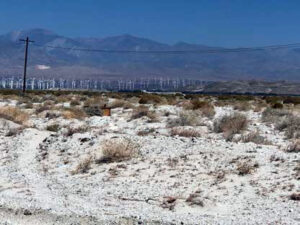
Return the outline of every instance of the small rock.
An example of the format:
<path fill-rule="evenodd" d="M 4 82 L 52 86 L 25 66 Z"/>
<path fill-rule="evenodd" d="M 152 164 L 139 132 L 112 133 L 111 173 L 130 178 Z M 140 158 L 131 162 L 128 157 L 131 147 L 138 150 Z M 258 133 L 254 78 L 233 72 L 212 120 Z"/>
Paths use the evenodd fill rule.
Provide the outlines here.
<path fill-rule="evenodd" d="M 26 209 L 25 209 L 23 213 L 25 216 L 32 215 L 32 212 L 30 210 Z"/>

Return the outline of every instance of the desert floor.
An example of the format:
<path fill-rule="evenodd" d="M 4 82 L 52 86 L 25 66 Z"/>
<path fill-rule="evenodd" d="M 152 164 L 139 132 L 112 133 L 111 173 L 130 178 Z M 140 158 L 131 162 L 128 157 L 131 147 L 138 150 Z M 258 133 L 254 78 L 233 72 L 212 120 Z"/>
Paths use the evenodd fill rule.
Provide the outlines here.
<path fill-rule="evenodd" d="M 214 97 L 196 97 L 192 100 L 179 95 L 170 100 L 161 96 L 142 100 L 140 96 L 108 96 L 92 97 L 73 94 L 57 97 L 50 94 L 21 97 L 14 95 L 1 95 L 0 100 L 0 224 L 177 224 L 300 224 L 300 174 L 299 139 L 300 135 L 299 108 L 292 104 L 282 104 L 282 106 L 259 100 L 219 100 Z M 105 104 L 112 107 L 111 116 L 98 115 L 97 106 Z M 244 122 L 239 122 L 238 116 L 245 118 Z M 224 123 L 226 115 L 228 121 Z"/>

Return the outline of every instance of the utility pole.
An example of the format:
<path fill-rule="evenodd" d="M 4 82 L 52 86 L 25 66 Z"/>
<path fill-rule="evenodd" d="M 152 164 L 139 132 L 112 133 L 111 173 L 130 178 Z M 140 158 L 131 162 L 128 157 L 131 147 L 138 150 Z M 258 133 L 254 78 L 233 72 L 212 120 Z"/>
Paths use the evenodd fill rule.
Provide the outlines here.
<path fill-rule="evenodd" d="M 22 89 L 23 94 L 25 94 L 26 88 L 26 79 L 27 67 L 28 51 L 28 47 L 29 43 L 33 43 L 34 41 L 29 40 L 28 36 L 26 39 L 20 39 L 20 41 L 25 42 L 25 53 L 24 68 L 23 84 L 23 91 Z"/>

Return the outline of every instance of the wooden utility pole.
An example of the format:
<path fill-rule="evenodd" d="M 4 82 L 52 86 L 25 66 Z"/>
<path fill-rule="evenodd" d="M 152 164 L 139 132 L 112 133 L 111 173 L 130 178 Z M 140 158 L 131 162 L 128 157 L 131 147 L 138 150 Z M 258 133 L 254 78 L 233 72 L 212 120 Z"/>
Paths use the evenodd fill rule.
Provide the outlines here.
<path fill-rule="evenodd" d="M 27 68 L 28 52 L 28 46 L 30 42 L 33 43 L 34 41 L 29 40 L 28 36 L 26 39 L 20 39 L 20 41 L 25 42 L 25 53 L 24 68 L 23 84 L 23 91 L 22 89 L 23 94 L 25 94 L 26 88 L 26 80 Z"/>

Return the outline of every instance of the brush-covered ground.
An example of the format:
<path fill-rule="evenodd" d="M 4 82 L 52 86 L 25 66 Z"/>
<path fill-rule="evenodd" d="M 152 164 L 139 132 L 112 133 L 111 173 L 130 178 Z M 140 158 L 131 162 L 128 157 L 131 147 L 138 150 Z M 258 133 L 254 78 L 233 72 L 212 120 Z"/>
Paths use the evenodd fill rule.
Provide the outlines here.
<path fill-rule="evenodd" d="M 35 92 L 22 96 L 4 90 L 0 96 L 0 224 L 173 224 L 300 224 L 300 113 L 300 99 L 295 97 L 207 96 L 178 94 L 164 95 L 141 93 Z M 111 107 L 111 116 L 103 116 L 103 106 Z"/>

